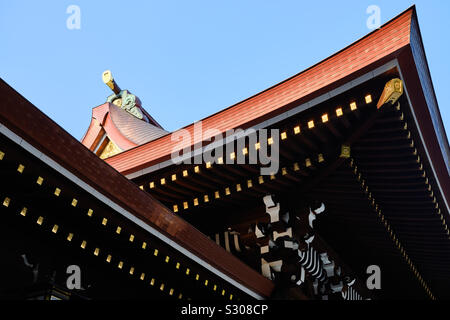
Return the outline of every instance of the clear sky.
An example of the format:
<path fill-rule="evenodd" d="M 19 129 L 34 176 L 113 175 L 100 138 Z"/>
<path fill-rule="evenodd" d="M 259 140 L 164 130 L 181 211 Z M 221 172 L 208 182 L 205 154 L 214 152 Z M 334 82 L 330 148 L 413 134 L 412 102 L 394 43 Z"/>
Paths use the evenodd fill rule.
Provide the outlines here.
<path fill-rule="evenodd" d="M 268 0 L 140 1 L 99 1 L 64 0 L 54 1 L 14 1 L 0 0 L 0 76 L 20 93 L 75 137 L 81 139 L 90 122 L 92 108 L 103 103 L 111 92 L 101 80 L 101 73 L 106 69 L 110 69 L 121 88 L 130 90 L 139 97 L 147 111 L 168 130 L 175 130 L 227 107 L 267 88 L 305 69 L 331 55 L 370 32 L 366 25 L 368 5 L 378 5 L 381 10 L 381 23 L 386 22 L 415 3 L 430 69 L 447 135 L 450 130 L 450 18 L 450 1 L 411 0 L 305 1 Z M 70 5 L 76 5 L 81 9 L 80 29 L 67 29 L 66 22 L 70 15 L 66 11 Z"/>

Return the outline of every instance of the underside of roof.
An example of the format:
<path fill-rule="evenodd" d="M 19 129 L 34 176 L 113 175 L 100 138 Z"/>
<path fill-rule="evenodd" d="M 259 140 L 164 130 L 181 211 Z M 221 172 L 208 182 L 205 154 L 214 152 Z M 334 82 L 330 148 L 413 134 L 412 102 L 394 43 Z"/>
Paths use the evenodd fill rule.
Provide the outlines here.
<path fill-rule="evenodd" d="M 24 149 L 33 156 L 22 161 L 42 161 L 63 177 L 64 183 L 74 184 L 82 188 L 89 196 L 101 201 L 109 208 L 108 212 L 114 216 L 126 219 L 127 223 L 143 228 L 147 233 L 159 236 L 165 244 L 170 246 L 180 254 L 190 259 L 199 261 L 201 265 L 209 267 L 214 273 L 222 276 L 224 280 L 253 293 L 254 297 L 269 297 L 273 288 L 273 284 L 218 246 L 191 225 L 175 215 L 163 205 L 115 170 L 75 139 L 18 93 L 0 78 L 0 93 L 4 98 L 0 106 L 0 129 L 2 136 L 20 150 Z"/>
<path fill-rule="evenodd" d="M 266 194 L 276 194 L 291 202 L 301 199 L 325 202 L 329 211 L 323 218 L 319 232 L 325 240 L 358 275 L 364 278 L 365 266 L 378 263 L 385 273 L 385 286 L 381 298 L 418 298 L 429 297 L 448 298 L 450 234 L 449 202 L 450 198 L 448 143 L 431 81 L 414 7 L 406 11 L 373 33 L 321 63 L 259 94 L 205 119 L 203 123 L 203 130 L 216 125 L 222 132 L 236 127 L 275 128 L 280 130 L 280 171 L 272 176 L 260 176 L 259 165 L 242 164 L 176 165 L 170 160 L 170 147 L 174 147 L 167 136 L 108 159 L 109 163 L 132 179 L 178 214 L 205 233 L 219 232 L 226 228 L 237 230 L 245 235 L 250 225 L 264 218 L 265 211 L 260 200 Z M 394 77 L 402 80 L 405 92 L 397 104 L 377 110 L 373 101 L 378 101 L 385 83 Z M 330 83 L 321 82 L 316 89 L 319 77 L 331 77 Z M 348 146 L 348 155 L 341 158 L 342 146 Z M 336 78 L 336 70 L 352 70 Z M 247 143 L 246 150 L 257 147 Z M 191 125 L 186 130 L 195 130 Z M 295 99 L 288 99 L 298 93 Z"/>
<path fill-rule="evenodd" d="M 193 150 L 198 145 L 207 145 L 211 140 L 207 129 L 215 129 L 225 133 L 228 129 L 264 128 L 282 118 L 290 117 L 334 96 L 379 74 L 384 65 L 391 62 L 398 65 L 400 74 L 411 99 L 410 104 L 414 111 L 414 117 L 417 121 L 419 133 L 430 157 L 433 168 L 442 187 L 447 203 L 450 203 L 450 183 L 448 178 L 450 170 L 449 150 L 448 141 L 439 111 L 427 63 L 414 6 L 373 32 L 332 56 L 304 71 L 258 94 L 206 118 L 201 121 L 203 134 L 197 134 L 194 124 L 182 128 L 191 134 L 192 140 L 187 142 L 172 141 L 172 135 L 167 135 L 112 157 L 105 161 L 130 178 L 136 178 L 141 175 L 173 165 L 171 154 L 179 149 L 181 154 L 184 148 Z M 173 135 L 178 135 L 176 130 Z"/>
<path fill-rule="evenodd" d="M 229 229 L 238 231 L 249 246 L 254 245 L 251 234 L 247 234 L 250 225 L 267 218 L 261 198 L 268 194 L 276 194 L 295 208 L 299 207 L 298 201 L 320 201 L 326 204 L 326 214 L 319 218 L 318 232 L 324 240 L 360 278 L 365 278 L 367 265 L 379 265 L 383 275 L 383 291 L 372 293 L 377 298 L 410 298 L 421 299 L 429 295 L 439 298 L 447 298 L 448 278 L 450 245 L 449 228 L 450 220 L 445 198 L 446 191 L 433 172 L 433 166 L 422 143 L 412 106 L 408 88 L 396 105 L 385 105 L 377 110 L 376 104 L 387 81 L 400 76 L 398 65 L 393 65 L 375 77 L 295 115 L 281 119 L 267 128 L 278 128 L 285 138 L 280 139 L 280 169 L 272 176 L 262 176 L 259 171 L 260 164 L 172 165 L 134 178 L 135 182 L 201 231 L 209 235 Z M 248 142 L 245 146 L 248 150 L 256 147 Z M 349 146 L 344 153 L 342 146 Z M 224 154 L 224 160 L 230 155 Z"/>
<path fill-rule="evenodd" d="M 260 93 L 203 120 L 203 131 L 214 128 L 221 132 L 238 128 L 279 129 L 280 138 L 280 170 L 269 176 L 262 176 L 259 170 L 262 164 L 218 164 L 176 165 L 169 159 L 175 148 L 184 149 L 204 140 L 203 147 L 209 143 L 210 136 L 195 136 L 194 123 L 184 128 L 195 138 L 181 145 L 162 129 L 137 119 L 109 102 L 94 109 L 91 125 L 82 141 L 92 152 L 108 138 L 124 151 L 107 159 L 105 163 L 76 141 L 1 80 L 0 90 L 5 99 L 0 108 L 1 124 L 16 134 L 19 144 L 31 145 L 42 153 L 42 159 L 50 159 L 101 194 L 170 239 L 260 296 L 269 296 L 274 285 L 237 259 L 224 252 L 204 235 L 230 228 L 239 231 L 245 238 L 249 225 L 263 219 L 265 212 L 261 200 L 264 195 L 276 194 L 296 207 L 299 201 L 320 201 L 326 203 L 327 213 L 321 217 L 318 231 L 323 239 L 360 278 L 364 277 L 366 265 L 381 265 L 384 277 L 382 298 L 448 298 L 450 259 L 449 203 L 450 199 L 449 148 L 431 81 L 414 6 L 362 39 L 309 69 Z M 380 109 L 376 105 L 386 83 L 393 78 L 401 80 L 405 91 L 395 105 L 384 104 Z M 247 141 L 244 150 L 257 149 Z"/>

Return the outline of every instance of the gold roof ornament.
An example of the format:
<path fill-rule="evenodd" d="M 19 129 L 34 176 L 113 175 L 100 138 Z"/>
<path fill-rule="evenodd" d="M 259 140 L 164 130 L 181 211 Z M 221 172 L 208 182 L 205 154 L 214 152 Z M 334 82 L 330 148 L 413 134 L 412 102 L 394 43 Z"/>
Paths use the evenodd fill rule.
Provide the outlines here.
<path fill-rule="evenodd" d="M 121 90 L 120 88 L 115 81 L 110 70 L 105 70 L 102 74 L 102 79 L 105 84 L 116 94 L 119 94 Z"/>
<path fill-rule="evenodd" d="M 398 78 L 394 78 L 387 82 L 384 88 L 379 100 L 377 104 L 377 109 L 378 109 L 382 106 L 387 103 L 389 103 L 392 105 L 398 100 L 403 93 L 403 84 L 402 80 Z"/>
<path fill-rule="evenodd" d="M 121 90 L 115 81 L 110 70 L 105 70 L 102 74 L 102 81 L 115 93 L 107 97 L 107 102 L 111 103 L 123 109 L 139 119 L 146 121 L 146 118 L 143 113 L 141 109 L 141 102 L 138 97 L 131 93 L 127 90 Z"/>
<path fill-rule="evenodd" d="M 351 147 L 348 145 L 342 145 L 341 147 L 341 151 L 340 158 L 349 158 L 351 153 Z"/>

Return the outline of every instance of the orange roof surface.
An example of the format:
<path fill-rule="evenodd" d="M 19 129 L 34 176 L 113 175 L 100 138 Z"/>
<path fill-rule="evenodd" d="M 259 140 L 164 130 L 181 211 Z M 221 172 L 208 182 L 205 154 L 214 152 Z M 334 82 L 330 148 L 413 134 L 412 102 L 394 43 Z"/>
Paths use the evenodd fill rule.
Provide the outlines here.
<path fill-rule="evenodd" d="M 156 139 L 169 133 L 153 124 L 139 119 L 122 109 L 111 103 L 106 103 L 93 109 L 91 123 L 86 133 L 81 142 L 90 150 L 94 150 L 105 131 L 108 136 L 117 146 L 123 150 L 127 150 Z"/>
<path fill-rule="evenodd" d="M 212 128 L 225 132 L 230 129 L 245 128 L 293 108 L 303 101 L 311 99 L 321 94 L 325 90 L 330 90 L 362 74 L 367 68 L 376 66 L 393 58 L 405 47 L 410 44 L 410 29 L 414 8 L 410 8 L 386 24 L 339 52 L 304 71 L 272 87 L 247 99 L 202 120 L 203 131 Z M 105 160 L 122 174 L 129 174 L 168 159 L 175 146 L 179 146 L 180 142 L 171 140 L 171 135 L 169 134 L 160 138 L 126 151 Z M 188 130 L 193 137 L 194 123 L 182 129 Z M 200 137 L 195 137 L 192 145 L 200 141 Z M 187 147 L 188 145 L 179 148 Z"/>

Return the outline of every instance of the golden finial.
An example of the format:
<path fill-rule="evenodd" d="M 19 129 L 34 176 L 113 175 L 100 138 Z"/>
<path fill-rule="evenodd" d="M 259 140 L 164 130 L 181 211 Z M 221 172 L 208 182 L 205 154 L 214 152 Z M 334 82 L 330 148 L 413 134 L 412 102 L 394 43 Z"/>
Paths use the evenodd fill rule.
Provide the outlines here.
<path fill-rule="evenodd" d="M 105 70 L 102 74 L 102 79 L 105 84 L 116 94 L 119 94 L 121 90 L 115 81 L 110 70 Z"/>

